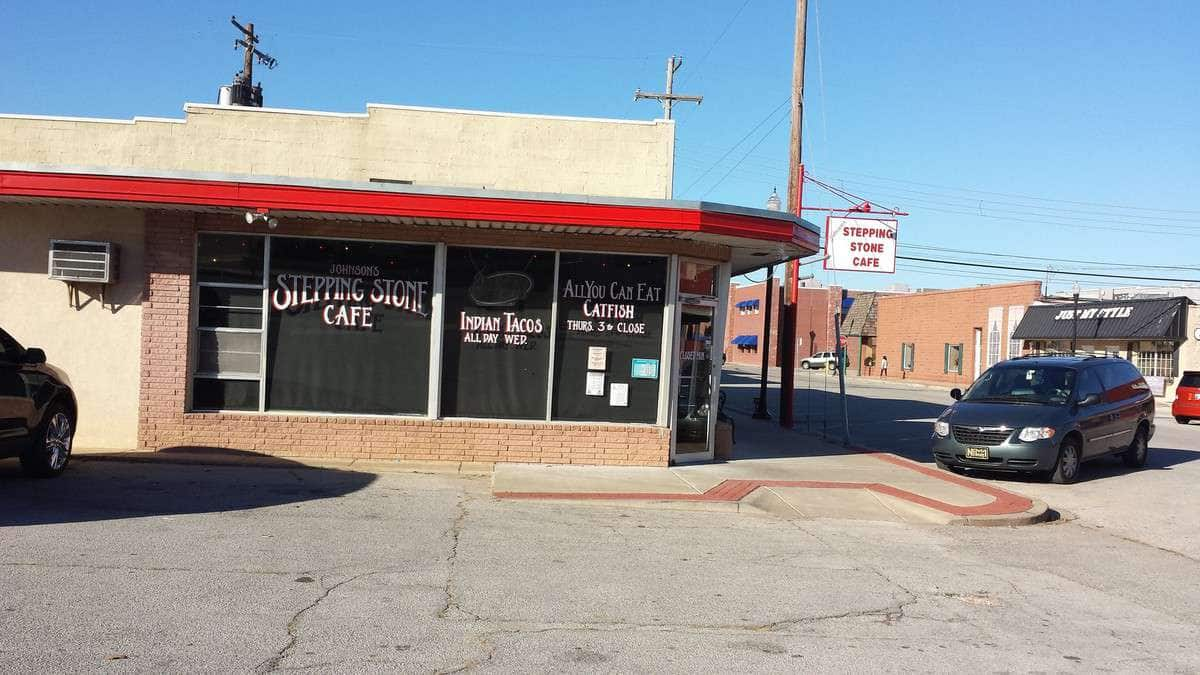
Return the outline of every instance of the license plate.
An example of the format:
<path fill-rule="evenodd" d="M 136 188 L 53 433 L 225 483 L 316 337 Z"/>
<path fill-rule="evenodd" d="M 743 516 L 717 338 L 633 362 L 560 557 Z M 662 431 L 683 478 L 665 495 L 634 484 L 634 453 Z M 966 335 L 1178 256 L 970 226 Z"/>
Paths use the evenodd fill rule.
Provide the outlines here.
<path fill-rule="evenodd" d="M 988 460 L 990 456 L 989 448 L 985 447 L 967 447 L 965 453 L 965 457 L 969 459 Z"/>
<path fill-rule="evenodd" d="M 1197 392 L 1192 394 L 1193 400 L 1200 400 L 1200 392 Z"/>

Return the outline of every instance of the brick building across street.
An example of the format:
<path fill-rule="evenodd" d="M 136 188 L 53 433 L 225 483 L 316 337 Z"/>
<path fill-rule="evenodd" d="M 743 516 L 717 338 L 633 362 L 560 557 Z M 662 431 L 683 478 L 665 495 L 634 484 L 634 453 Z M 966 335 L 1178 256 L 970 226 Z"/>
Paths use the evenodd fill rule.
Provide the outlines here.
<path fill-rule="evenodd" d="M 724 349 L 727 363 L 761 367 L 763 322 L 766 306 L 764 293 L 765 282 L 755 284 L 730 286 Z M 796 300 L 796 346 L 795 351 L 797 368 L 802 359 L 818 352 L 835 349 L 834 316 L 845 301 L 855 295 L 837 286 L 825 287 L 800 287 Z M 782 301 L 782 284 L 777 281 L 773 288 L 770 329 L 770 363 L 773 368 L 781 365 L 779 346 L 779 330 Z"/>
<path fill-rule="evenodd" d="M 886 355 L 889 360 L 889 377 L 967 386 L 984 370 L 1002 360 L 1021 355 L 1023 347 L 1020 340 L 1010 339 L 1027 307 L 1040 300 L 1042 293 L 1041 281 L 1022 282 L 877 297 L 875 352 L 877 361 Z"/>

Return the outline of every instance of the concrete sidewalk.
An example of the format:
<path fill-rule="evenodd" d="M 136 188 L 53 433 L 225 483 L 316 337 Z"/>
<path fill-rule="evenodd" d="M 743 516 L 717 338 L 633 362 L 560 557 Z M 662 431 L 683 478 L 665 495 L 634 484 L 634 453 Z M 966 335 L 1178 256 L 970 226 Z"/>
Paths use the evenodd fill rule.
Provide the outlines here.
<path fill-rule="evenodd" d="M 582 501 L 671 508 L 765 513 L 786 518 L 828 518 L 938 524 L 1000 525 L 1005 526 L 1030 524 L 1046 520 L 1051 513 L 1042 502 L 892 455 L 860 449 L 850 451 L 738 414 L 736 455 L 743 459 L 665 468 L 565 466 L 561 465 L 497 464 L 493 477 L 493 495 L 503 499 Z"/>

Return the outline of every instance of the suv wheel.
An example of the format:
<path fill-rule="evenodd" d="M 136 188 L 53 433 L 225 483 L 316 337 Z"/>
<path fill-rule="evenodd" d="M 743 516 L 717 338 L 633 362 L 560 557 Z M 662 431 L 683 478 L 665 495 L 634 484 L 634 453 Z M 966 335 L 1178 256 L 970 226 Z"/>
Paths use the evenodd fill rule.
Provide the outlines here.
<path fill-rule="evenodd" d="M 1068 484 L 1077 481 L 1082 458 L 1079 441 L 1074 438 L 1066 438 L 1060 447 L 1059 456 L 1055 467 L 1051 474 L 1051 481 L 1058 484 Z"/>
<path fill-rule="evenodd" d="M 1131 443 L 1128 450 L 1121 454 L 1121 459 L 1126 466 L 1133 468 L 1140 468 L 1146 466 L 1148 455 L 1148 444 L 1147 433 L 1144 427 L 1139 427 L 1132 442 Z"/>
<path fill-rule="evenodd" d="M 74 419 L 62 405 L 54 405 L 49 410 L 42 425 L 39 429 L 32 446 L 20 457 L 22 468 L 28 475 L 39 477 L 53 477 L 61 474 L 69 463 L 74 431 Z"/>

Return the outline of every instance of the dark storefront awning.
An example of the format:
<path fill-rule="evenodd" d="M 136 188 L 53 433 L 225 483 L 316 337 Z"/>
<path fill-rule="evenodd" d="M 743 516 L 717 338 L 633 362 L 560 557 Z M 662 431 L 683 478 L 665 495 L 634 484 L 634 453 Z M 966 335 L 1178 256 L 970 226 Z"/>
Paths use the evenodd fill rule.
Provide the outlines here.
<path fill-rule="evenodd" d="M 760 301 L 756 299 L 752 300 L 747 300 L 741 301 L 736 303 L 736 308 L 741 309 L 753 309 L 759 306 Z"/>
<path fill-rule="evenodd" d="M 1185 340 L 1188 297 L 1159 299 L 1106 301 L 1102 302 L 1080 302 L 1078 306 L 1079 315 L 1076 322 L 1074 315 L 1074 304 L 1035 305 L 1028 308 L 1013 334 L 1013 339 L 1034 340 L 1056 340 L 1073 338 L 1076 323 L 1078 339 L 1151 340 Z"/>
<path fill-rule="evenodd" d="M 758 336 L 754 335 L 739 335 L 731 340 L 731 344 L 739 346 L 757 347 Z"/>

